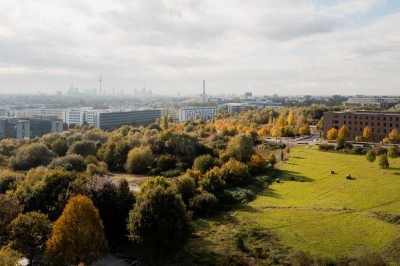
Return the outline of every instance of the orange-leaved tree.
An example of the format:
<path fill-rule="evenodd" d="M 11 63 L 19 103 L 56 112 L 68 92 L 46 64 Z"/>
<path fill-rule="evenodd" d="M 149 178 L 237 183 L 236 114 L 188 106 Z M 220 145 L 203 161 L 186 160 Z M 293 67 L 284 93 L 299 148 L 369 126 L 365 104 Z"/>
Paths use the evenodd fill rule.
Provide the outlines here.
<path fill-rule="evenodd" d="M 85 196 L 79 195 L 70 199 L 58 220 L 54 223 L 52 237 L 46 242 L 46 260 L 51 265 L 77 265 L 81 263 L 88 265 L 96 261 L 107 253 L 107 242 L 105 238 L 103 224 L 100 218 L 98 211 L 91 200 Z"/>

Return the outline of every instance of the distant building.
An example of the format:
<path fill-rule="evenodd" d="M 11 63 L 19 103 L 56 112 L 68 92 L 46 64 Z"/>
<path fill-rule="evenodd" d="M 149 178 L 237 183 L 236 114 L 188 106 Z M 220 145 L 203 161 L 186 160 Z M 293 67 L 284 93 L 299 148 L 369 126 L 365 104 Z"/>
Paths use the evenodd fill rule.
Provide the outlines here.
<path fill-rule="evenodd" d="M 173 122 L 175 122 L 179 121 L 179 109 L 167 108 L 165 109 L 163 109 L 163 111 L 162 116 L 167 115 L 168 115 L 170 119 L 172 119 Z"/>
<path fill-rule="evenodd" d="M 226 103 L 218 106 L 218 108 L 222 110 L 226 110 L 230 113 L 232 114 L 237 113 L 243 111 L 252 110 L 260 108 L 277 108 L 282 107 L 282 103 L 278 102 L 264 101 L 260 102 L 255 102 L 235 103 Z"/>
<path fill-rule="evenodd" d="M 244 95 L 244 100 L 247 100 L 245 101 L 252 99 L 252 95 L 253 97 L 252 92 L 245 92 Z"/>
<path fill-rule="evenodd" d="M 97 122 L 96 126 L 104 130 L 113 130 L 120 127 L 124 125 L 130 125 L 139 126 L 141 125 L 146 126 L 154 122 L 159 118 L 161 118 L 162 110 L 160 109 L 151 109 L 147 110 L 126 111 L 106 112 L 97 112 Z"/>
<path fill-rule="evenodd" d="M 343 104 L 346 106 L 363 106 L 379 108 L 388 108 L 397 104 L 400 103 L 400 97 L 378 97 L 374 96 L 376 97 L 351 97 Z"/>
<path fill-rule="evenodd" d="M 212 118 L 213 117 L 217 116 L 217 108 L 215 107 L 185 107 L 187 108 L 183 108 L 179 109 L 179 121 L 194 120 L 198 117 L 200 119 L 204 121 Z"/>
<path fill-rule="evenodd" d="M 0 118 L 0 139 L 12 138 L 17 139 L 29 138 L 30 136 L 30 121 L 13 118 Z"/>
<path fill-rule="evenodd" d="M 348 127 L 350 134 L 350 139 L 354 140 L 356 136 L 362 136 L 364 128 L 367 126 L 371 128 L 373 135 L 372 140 L 376 142 L 382 141 L 386 137 L 387 137 L 391 130 L 396 129 L 400 130 L 400 112 L 386 112 L 364 111 L 333 111 L 329 112 L 324 112 L 324 136 L 326 137 L 328 131 L 332 128 L 340 129 L 344 124 Z"/>
<path fill-rule="evenodd" d="M 53 116 L 34 116 L 31 118 L 27 118 L 30 123 L 30 137 L 34 138 L 35 137 L 40 137 L 46 134 L 51 133 L 56 133 L 63 132 L 63 120 Z"/>
<path fill-rule="evenodd" d="M 10 112 L 10 116 L 13 117 L 22 117 L 41 116 L 56 116 L 61 117 L 63 112 L 63 109 L 55 109 L 38 108 L 34 109 L 29 109 L 15 110 L 11 110 Z"/>

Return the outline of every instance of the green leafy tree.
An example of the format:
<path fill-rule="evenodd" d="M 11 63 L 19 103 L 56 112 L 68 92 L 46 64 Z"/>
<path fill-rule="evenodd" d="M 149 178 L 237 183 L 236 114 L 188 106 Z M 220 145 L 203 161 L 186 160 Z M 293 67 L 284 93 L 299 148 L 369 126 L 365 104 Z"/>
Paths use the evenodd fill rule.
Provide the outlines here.
<path fill-rule="evenodd" d="M 24 146 L 20 148 L 16 155 L 12 157 L 11 156 L 10 165 L 13 170 L 28 170 L 35 167 L 40 166 L 47 166 L 52 160 L 56 155 L 52 151 L 47 148 L 47 146 L 41 143 L 35 143 L 29 144 Z"/>
<path fill-rule="evenodd" d="M 391 145 L 388 149 L 387 155 L 391 158 L 397 158 L 399 155 L 399 151 L 398 153 L 397 147 L 392 145 L 392 147 Z"/>
<path fill-rule="evenodd" d="M 239 161 L 246 162 L 250 160 L 252 155 L 255 153 L 253 147 L 254 143 L 251 137 L 246 135 L 247 134 L 239 134 L 232 138 L 228 143 L 226 151 L 229 156 L 234 158 Z"/>
<path fill-rule="evenodd" d="M 11 222 L 23 211 L 23 207 L 15 196 L 11 194 L 0 194 L 0 246 L 6 243 L 9 237 L 9 232 L 8 227 Z"/>
<path fill-rule="evenodd" d="M 129 236 L 131 240 L 142 245 L 151 251 L 156 252 L 165 252 L 177 250 L 184 245 L 188 239 L 191 230 L 190 219 L 182 199 L 172 188 L 165 189 L 161 186 L 157 186 L 140 193 L 134 208 L 130 213 L 128 222 Z"/>
<path fill-rule="evenodd" d="M 382 154 L 379 158 L 379 166 L 384 169 L 390 168 L 389 167 L 389 162 L 386 154 Z"/>
<path fill-rule="evenodd" d="M 107 253 L 107 242 L 105 238 L 103 225 L 97 210 L 90 199 L 82 195 L 78 195 L 70 199 L 59 219 L 54 223 L 52 236 L 46 243 L 46 256 L 47 262 L 51 265 L 77 265 L 83 263 L 88 265 L 96 261 Z"/>
<path fill-rule="evenodd" d="M 182 198 L 187 205 L 188 203 L 190 198 L 191 198 L 195 195 L 196 185 L 195 181 L 192 177 L 186 176 L 180 176 L 182 177 L 178 177 L 175 181 L 175 186 L 177 191 L 182 197 Z"/>
<path fill-rule="evenodd" d="M 204 192 L 198 195 L 197 195 L 190 200 L 190 206 L 189 204 L 190 210 L 192 210 L 193 211 L 195 215 L 200 217 L 203 216 L 216 212 L 218 208 L 218 199 L 213 194 L 206 192 Z"/>
<path fill-rule="evenodd" d="M 41 213 L 35 212 L 29 212 L 24 214 L 20 214 L 17 218 L 13 220 L 9 227 L 10 229 L 10 235 L 11 243 L 12 247 L 28 258 L 30 266 L 32 263 L 34 256 L 42 253 L 45 248 L 45 244 L 51 233 L 52 226 L 50 221 L 46 215 Z"/>
<path fill-rule="evenodd" d="M 140 192 L 143 193 L 147 190 L 152 189 L 158 186 L 160 186 L 166 189 L 172 186 L 171 182 L 169 182 L 166 178 L 161 176 L 157 176 L 149 179 L 142 184 L 140 188 Z"/>
<path fill-rule="evenodd" d="M 83 141 L 79 141 L 73 142 L 69 149 L 67 153 L 70 154 L 76 154 L 85 157 L 89 155 L 96 155 L 97 152 L 99 148 L 100 142 L 91 141 L 87 141 L 81 140 Z"/>
<path fill-rule="evenodd" d="M 271 153 L 268 158 L 268 163 L 270 163 L 273 167 L 277 162 L 277 160 L 275 154 Z"/>
<path fill-rule="evenodd" d="M 224 182 L 223 177 L 223 173 L 219 167 L 214 167 L 214 168 L 208 171 L 207 171 L 205 175 L 200 177 L 199 184 L 201 186 L 202 190 L 212 193 L 222 193 L 226 186 L 225 180 Z"/>
<path fill-rule="evenodd" d="M 80 155 L 73 154 L 69 154 L 63 157 L 59 157 L 54 159 L 49 166 L 50 169 L 55 169 L 59 168 L 63 169 L 67 171 L 84 171 L 86 168 L 83 157 Z"/>
<path fill-rule="evenodd" d="M 193 167 L 193 169 L 198 170 L 202 173 L 200 174 L 204 174 L 209 170 L 215 166 L 218 165 L 218 160 L 209 154 L 205 154 L 207 155 L 202 155 L 198 157 L 194 160 Z"/>
<path fill-rule="evenodd" d="M 0 194 L 3 194 L 7 192 L 5 191 L 11 190 L 15 190 L 17 186 L 17 185 L 24 177 L 24 175 L 20 173 L 15 172 L 8 170 L 2 170 L 0 173 Z"/>
<path fill-rule="evenodd" d="M 134 148 L 129 152 L 125 166 L 125 168 L 128 173 L 146 173 L 149 169 L 149 168 L 153 163 L 153 155 L 151 151 L 148 147 L 142 147 L 138 148 Z"/>
<path fill-rule="evenodd" d="M 51 150 L 59 156 L 65 156 L 68 150 L 68 144 L 66 139 L 58 138 L 60 139 L 55 140 L 50 146 Z"/>
<path fill-rule="evenodd" d="M 376 159 L 376 152 L 375 154 L 374 150 L 369 150 L 366 155 L 366 158 L 372 165 L 373 161 L 374 163 Z"/>

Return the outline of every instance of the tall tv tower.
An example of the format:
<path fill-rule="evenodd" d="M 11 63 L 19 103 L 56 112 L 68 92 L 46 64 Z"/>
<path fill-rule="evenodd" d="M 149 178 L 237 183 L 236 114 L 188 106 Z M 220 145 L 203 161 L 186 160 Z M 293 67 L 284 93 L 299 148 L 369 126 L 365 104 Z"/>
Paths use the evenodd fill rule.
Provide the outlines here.
<path fill-rule="evenodd" d="M 102 81 L 101 74 L 100 74 L 99 78 L 100 92 L 100 96 L 102 94 L 102 90 L 101 85 Z"/>

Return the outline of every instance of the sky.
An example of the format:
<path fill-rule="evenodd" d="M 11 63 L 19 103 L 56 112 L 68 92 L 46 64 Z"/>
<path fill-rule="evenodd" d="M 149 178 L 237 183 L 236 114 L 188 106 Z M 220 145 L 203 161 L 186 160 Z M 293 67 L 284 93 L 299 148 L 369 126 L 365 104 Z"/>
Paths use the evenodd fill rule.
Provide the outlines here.
<path fill-rule="evenodd" d="M 201 0 L 36 0 L 0 0 L 0 93 L 16 92 L 24 93 L 65 91 L 72 85 L 82 90 L 99 88 L 98 78 L 101 73 L 103 91 L 109 92 L 123 90 L 127 93 L 133 93 L 133 89 L 145 86 L 156 94 L 199 94 L 202 90 L 202 80 L 206 80 L 207 94 L 240 94 L 249 91 L 257 95 L 304 95 L 362 94 L 367 95 L 400 95 L 400 1 L 395 0 Z"/>

